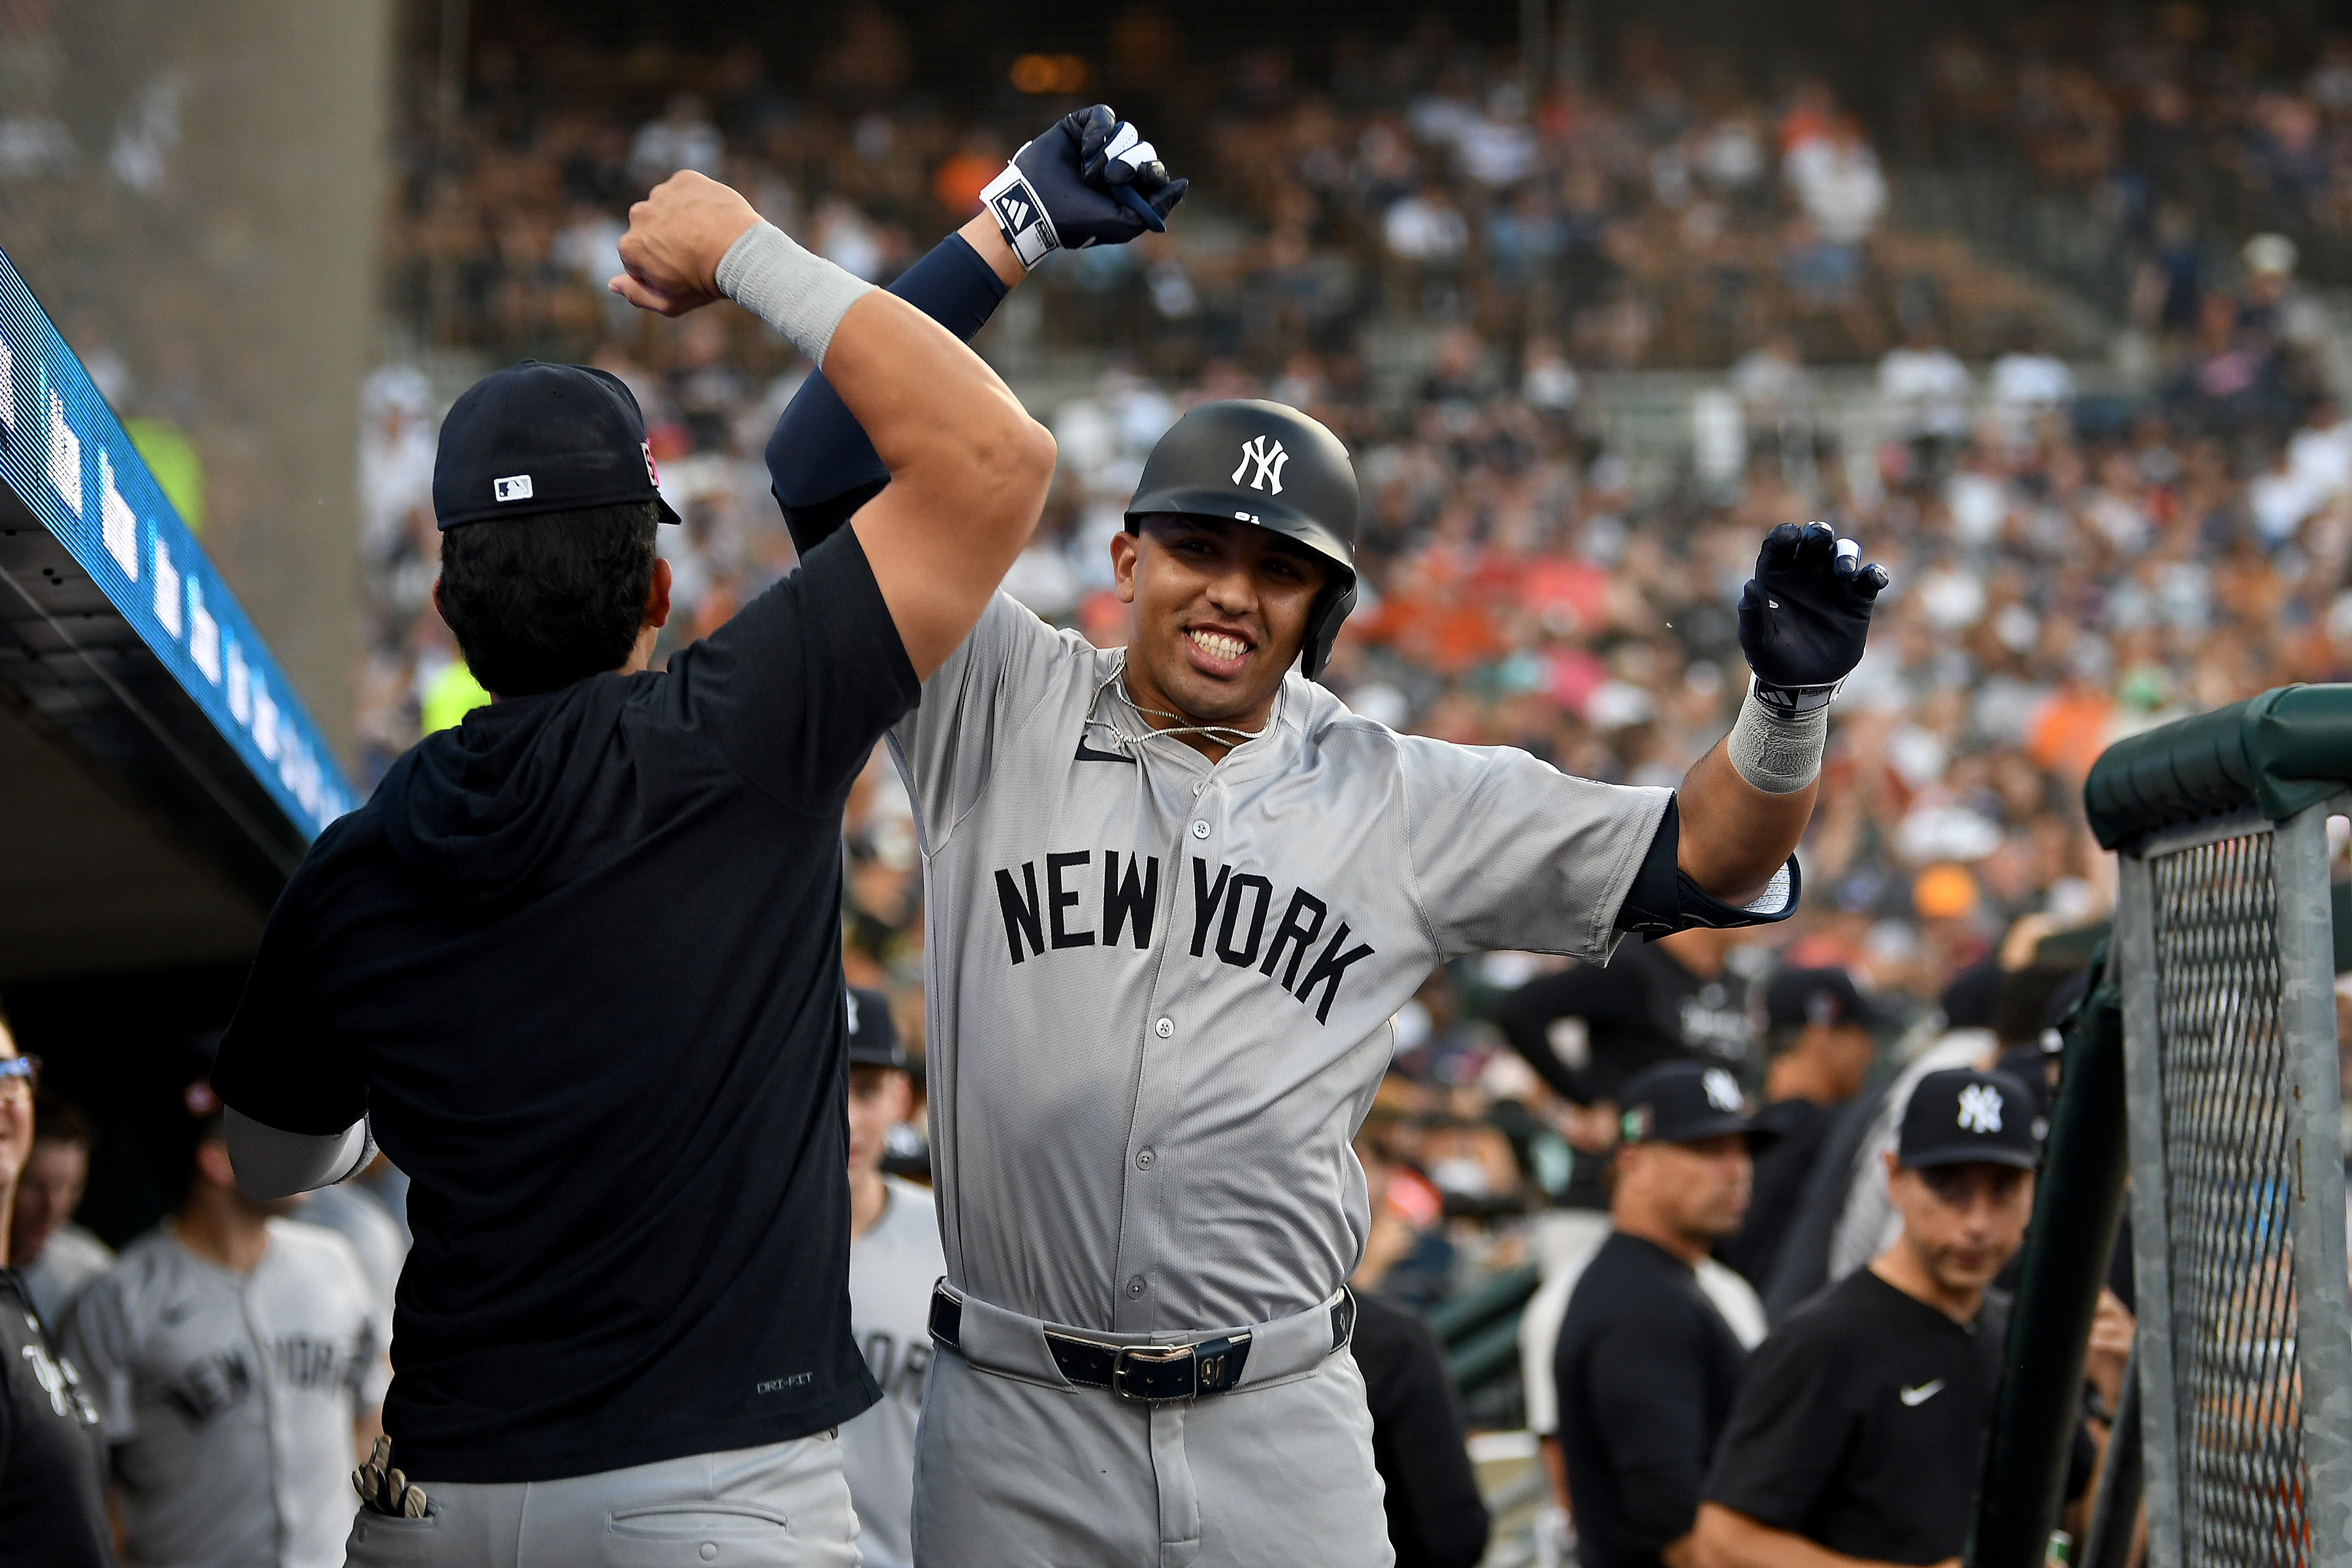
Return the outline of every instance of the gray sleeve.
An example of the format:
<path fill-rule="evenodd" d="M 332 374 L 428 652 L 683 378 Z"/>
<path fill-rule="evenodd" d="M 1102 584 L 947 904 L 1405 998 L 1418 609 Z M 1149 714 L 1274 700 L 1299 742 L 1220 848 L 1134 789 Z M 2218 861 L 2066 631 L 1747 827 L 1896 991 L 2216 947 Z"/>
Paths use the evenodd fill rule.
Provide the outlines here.
<path fill-rule="evenodd" d="M 1399 736 L 1409 861 L 1418 896 L 1438 950 L 1447 957 L 1495 948 L 1563 953 L 1604 963 L 1617 941 L 1616 918 L 1674 792 L 1604 784 L 1571 777 L 1518 749 L 1465 747 L 1421 737 Z"/>
<path fill-rule="evenodd" d="M 99 1410 L 103 1435 L 110 1445 L 125 1445 L 137 1436 L 134 1358 L 135 1352 L 122 1294 L 123 1279 L 117 1274 L 100 1278 L 83 1291 L 64 1331 L 59 1349 L 83 1379 Z"/>
<path fill-rule="evenodd" d="M 1000 746 L 1047 695 L 1067 653 L 1062 637 L 1020 603 L 1001 591 L 993 595 L 972 630 L 924 685 L 917 707 L 888 731 L 891 749 L 906 782 L 926 851 L 937 851 L 986 791 Z"/>

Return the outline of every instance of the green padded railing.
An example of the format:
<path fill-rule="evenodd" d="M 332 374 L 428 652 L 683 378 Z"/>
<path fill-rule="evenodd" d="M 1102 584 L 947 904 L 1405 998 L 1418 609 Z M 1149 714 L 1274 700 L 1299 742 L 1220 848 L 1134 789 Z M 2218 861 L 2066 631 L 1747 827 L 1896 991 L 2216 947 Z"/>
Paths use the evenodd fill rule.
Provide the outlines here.
<path fill-rule="evenodd" d="M 1540 1285 L 1540 1273 L 1534 1266 L 1524 1266 L 1501 1274 L 1467 1291 L 1434 1305 L 1425 1313 L 1425 1321 L 1445 1351 L 1458 1387 L 1465 1395 L 1517 1371 L 1517 1329 L 1521 1311 Z"/>
<path fill-rule="evenodd" d="M 2228 813 L 2256 811 L 2280 821 L 2352 784 L 2352 683 L 2279 687 L 2228 707 L 2168 724 L 2118 742 L 2099 756 L 2084 785 L 2088 821 L 2102 846 L 2109 850 L 2131 845 L 2155 833 Z"/>

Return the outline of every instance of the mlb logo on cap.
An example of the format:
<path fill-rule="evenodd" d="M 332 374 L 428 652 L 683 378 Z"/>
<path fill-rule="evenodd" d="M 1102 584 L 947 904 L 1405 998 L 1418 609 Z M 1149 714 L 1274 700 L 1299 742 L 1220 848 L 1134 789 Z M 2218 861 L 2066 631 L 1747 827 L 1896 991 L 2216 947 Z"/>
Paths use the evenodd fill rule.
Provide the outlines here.
<path fill-rule="evenodd" d="M 677 523 L 678 514 L 660 494 L 647 436 L 634 395 L 615 375 L 593 367 L 523 362 L 484 377 L 458 397 L 443 424 L 437 447 L 432 490 L 436 523 L 442 531 L 483 521 L 650 502 L 661 522 Z"/>

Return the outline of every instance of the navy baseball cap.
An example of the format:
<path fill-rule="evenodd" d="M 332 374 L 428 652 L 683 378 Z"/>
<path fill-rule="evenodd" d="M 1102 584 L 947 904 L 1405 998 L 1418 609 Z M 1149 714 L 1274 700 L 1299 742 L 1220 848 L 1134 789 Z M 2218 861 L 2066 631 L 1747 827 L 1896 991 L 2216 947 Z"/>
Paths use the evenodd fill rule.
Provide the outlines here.
<path fill-rule="evenodd" d="M 1767 984 L 1765 1002 L 1768 1025 L 1773 1027 L 1851 1024 L 1873 1029 L 1886 1022 L 1885 1015 L 1855 985 L 1845 969 L 1833 967 L 1780 969 Z"/>
<path fill-rule="evenodd" d="M 1967 1163 L 1985 1163 L 2032 1170 L 2039 1162 L 2040 1143 L 2037 1129 L 2039 1096 L 2007 1073 L 1956 1068 L 1927 1074 L 1915 1086 L 1901 1122 L 1896 1160 L 1903 1168 L 1923 1168 Z"/>
<path fill-rule="evenodd" d="M 848 1059 L 851 1064 L 908 1070 L 910 1061 L 898 1035 L 887 996 L 879 991 L 850 986 L 847 990 Z"/>
<path fill-rule="evenodd" d="M 481 379 L 460 395 L 441 425 L 432 493 L 437 525 L 441 531 L 484 521 L 651 500 L 664 522 L 677 523 L 678 515 L 659 494 L 657 471 L 637 402 L 618 376 L 592 367 L 525 361 Z"/>
<path fill-rule="evenodd" d="M 1619 1092 L 1621 1137 L 1627 1145 L 1652 1142 L 1689 1142 L 1730 1133 L 1748 1134 L 1752 1142 L 1774 1136 L 1748 1117 L 1738 1081 L 1727 1068 L 1694 1060 L 1676 1060 L 1654 1065 L 1628 1079 Z"/>

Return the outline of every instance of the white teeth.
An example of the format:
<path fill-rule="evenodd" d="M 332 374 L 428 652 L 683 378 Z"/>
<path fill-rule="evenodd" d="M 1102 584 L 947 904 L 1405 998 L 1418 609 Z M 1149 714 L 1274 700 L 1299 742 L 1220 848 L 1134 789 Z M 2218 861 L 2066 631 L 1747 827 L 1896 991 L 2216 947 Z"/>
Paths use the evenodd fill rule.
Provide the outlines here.
<path fill-rule="evenodd" d="M 1222 659 L 1238 659 L 1248 651 L 1249 645 L 1238 638 L 1220 634 L 1194 630 L 1188 633 L 1196 645 L 1212 657 Z"/>

